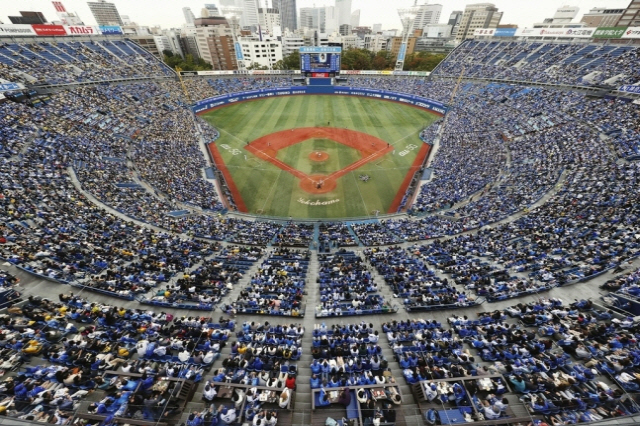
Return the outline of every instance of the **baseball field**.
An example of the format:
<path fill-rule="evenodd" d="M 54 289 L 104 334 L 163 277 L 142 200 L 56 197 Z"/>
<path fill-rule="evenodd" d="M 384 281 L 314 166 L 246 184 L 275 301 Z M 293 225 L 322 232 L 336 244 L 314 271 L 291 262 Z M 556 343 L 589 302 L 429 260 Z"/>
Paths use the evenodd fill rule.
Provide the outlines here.
<path fill-rule="evenodd" d="M 429 153 L 429 146 L 420 141 L 419 132 L 439 118 L 436 114 L 403 104 L 368 98 L 330 95 L 305 95 L 272 98 L 235 104 L 208 111 L 201 116 L 220 131 L 220 138 L 209 146 L 210 153 L 223 173 L 240 211 L 267 216 L 326 219 L 370 216 L 375 214 L 396 212 L 412 176 Z"/>

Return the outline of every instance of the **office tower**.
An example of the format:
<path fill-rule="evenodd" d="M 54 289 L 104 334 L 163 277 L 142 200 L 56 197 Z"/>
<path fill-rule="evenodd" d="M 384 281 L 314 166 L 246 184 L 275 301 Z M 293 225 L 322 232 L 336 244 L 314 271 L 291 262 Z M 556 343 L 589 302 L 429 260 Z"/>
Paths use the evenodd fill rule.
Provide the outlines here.
<path fill-rule="evenodd" d="M 281 19 L 281 23 L 283 30 L 286 29 L 293 31 L 298 28 L 297 21 L 297 11 L 296 0 L 272 0 L 272 8 L 279 10 Z"/>
<path fill-rule="evenodd" d="M 335 5 L 337 16 L 338 22 L 338 26 L 346 24 L 350 26 L 351 20 L 351 0 L 335 0 Z"/>
<path fill-rule="evenodd" d="M 352 27 L 353 28 L 359 27 L 360 25 L 360 19 L 361 11 L 362 10 L 358 9 L 354 11 L 353 11 L 351 15 L 351 20 L 350 24 Z"/>
<path fill-rule="evenodd" d="M 480 3 L 467 5 L 461 19 L 458 31 L 455 39 L 457 43 L 469 38 L 473 38 L 476 29 L 483 28 L 497 28 L 504 12 L 499 12 L 496 6 L 491 3 Z"/>
<path fill-rule="evenodd" d="M 87 2 L 88 5 L 98 25 L 124 25 L 123 21 L 114 3 L 107 2 L 106 0 L 99 0 L 96 2 Z"/>
<path fill-rule="evenodd" d="M 440 17 L 442 10 L 443 6 L 439 4 L 429 4 L 425 3 L 417 6 L 417 14 L 412 27 L 412 33 L 416 30 L 423 30 L 425 26 L 439 23 Z"/>
<path fill-rule="evenodd" d="M 188 24 L 193 24 L 195 20 L 195 16 L 189 7 L 184 7 L 182 10 L 184 15 L 185 21 Z"/>

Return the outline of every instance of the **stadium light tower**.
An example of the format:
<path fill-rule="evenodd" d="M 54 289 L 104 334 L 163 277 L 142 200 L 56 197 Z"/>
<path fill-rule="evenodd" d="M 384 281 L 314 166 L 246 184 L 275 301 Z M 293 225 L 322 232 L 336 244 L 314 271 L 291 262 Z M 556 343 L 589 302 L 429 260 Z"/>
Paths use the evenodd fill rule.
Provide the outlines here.
<path fill-rule="evenodd" d="M 239 26 L 240 26 L 239 22 L 243 12 L 243 8 L 237 7 L 223 7 L 221 9 L 222 13 L 229 23 L 230 23 L 234 45 L 234 48 L 236 56 L 236 60 L 238 67 L 238 71 L 243 71 L 246 69 L 244 61 L 244 57 L 242 52 L 242 48 L 238 40 Z"/>
<path fill-rule="evenodd" d="M 417 0 L 412 7 L 403 9 L 398 9 L 398 13 L 403 25 L 403 37 L 402 41 L 396 62 L 395 71 L 402 71 L 404 66 L 409 37 L 415 20 L 417 16 L 419 9 L 417 5 Z"/>

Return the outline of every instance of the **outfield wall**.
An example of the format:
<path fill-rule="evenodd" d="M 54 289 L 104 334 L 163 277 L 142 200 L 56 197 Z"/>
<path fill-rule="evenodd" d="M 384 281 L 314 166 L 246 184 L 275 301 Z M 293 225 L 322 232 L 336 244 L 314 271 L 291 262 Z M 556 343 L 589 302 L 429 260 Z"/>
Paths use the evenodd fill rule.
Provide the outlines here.
<path fill-rule="evenodd" d="M 448 111 L 448 107 L 441 103 L 423 97 L 381 90 L 346 87 L 342 86 L 295 86 L 293 87 L 285 87 L 273 89 L 264 89 L 217 96 L 196 102 L 192 107 L 193 113 L 200 114 L 214 108 L 239 102 L 270 98 L 276 96 L 309 95 L 342 95 L 375 98 L 382 100 L 404 103 L 419 108 L 424 109 L 439 115 L 444 115 Z"/>

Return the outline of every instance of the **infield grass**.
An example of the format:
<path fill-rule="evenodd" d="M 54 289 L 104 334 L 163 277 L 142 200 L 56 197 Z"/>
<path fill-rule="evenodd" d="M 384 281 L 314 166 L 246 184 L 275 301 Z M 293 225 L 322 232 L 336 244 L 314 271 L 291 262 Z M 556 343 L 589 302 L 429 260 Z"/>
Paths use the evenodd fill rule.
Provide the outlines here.
<path fill-rule="evenodd" d="M 225 106 L 205 113 L 202 117 L 219 130 L 221 135 L 216 145 L 249 213 L 283 217 L 328 219 L 370 216 L 376 211 L 387 213 L 422 145 L 418 135 L 421 130 L 438 119 L 437 115 L 403 104 L 362 97 L 327 95 L 303 95 L 301 96 L 277 97 Z M 394 151 L 339 178 L 335 190 L 324 194 L 311 194 L 299 188 L 299 179 L 268 162 L 255 157 L 244 148 L 246 144 L 258 138 L 279 131 L 304 127 L 331 127 L 346 128 L 372 135 L 394 146 Z M 348 166 L 361 158 L 357 150 L 327 139 L 310 139 L 279 151 L 276 158 L 307 174 L 328 174 Z M 309 160 L 309 154 L 315 151 L 324 151 L 330 156 L 326 162 L 320 163 Z M 308 205 L 306 201 L 329 203 L 325 205 Z M 358 178 L 362 175 L 369 175 L 369 180 L 365 183 Z"/>

